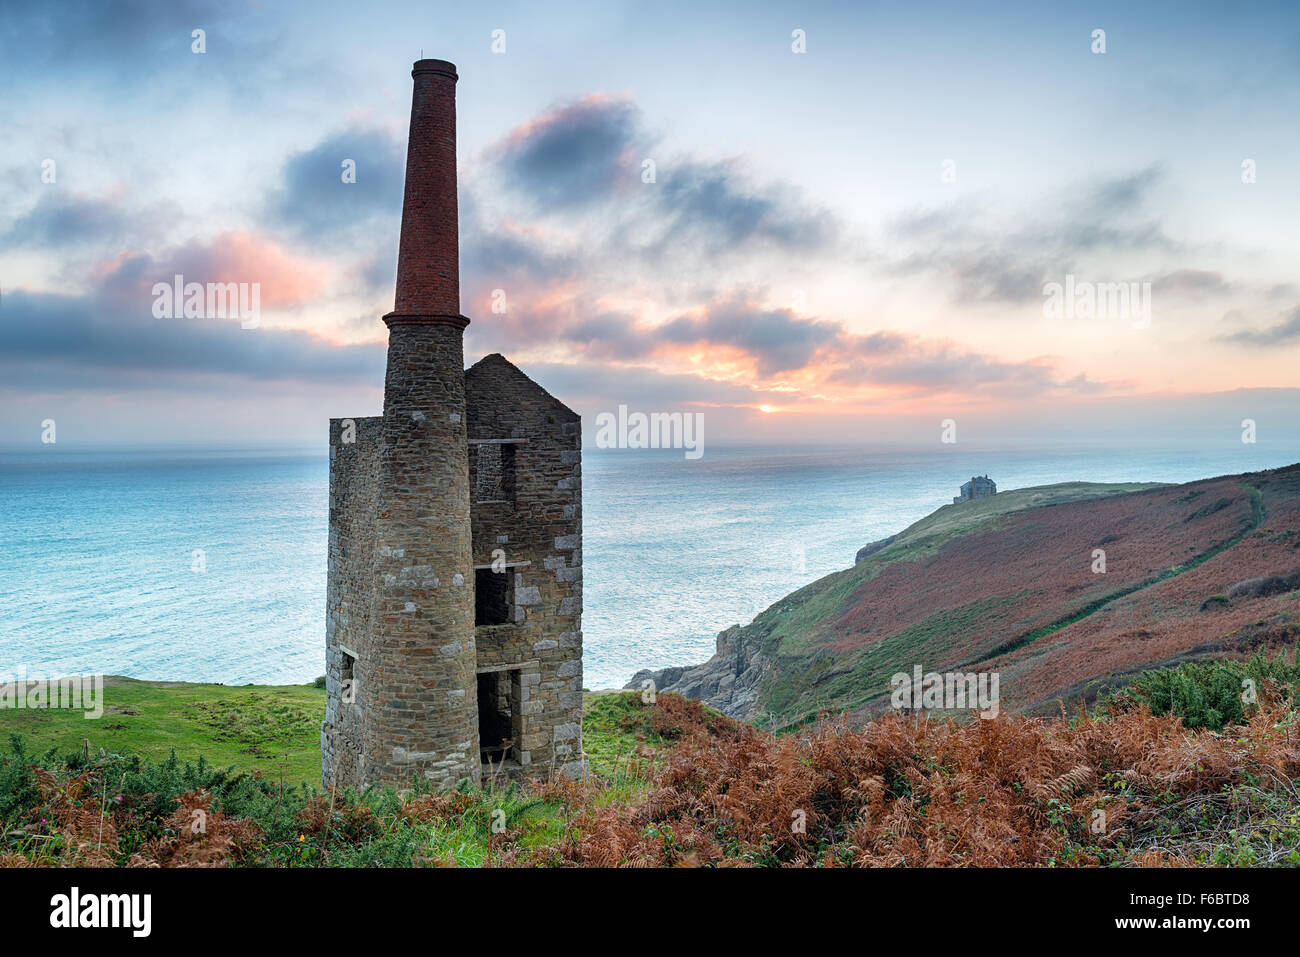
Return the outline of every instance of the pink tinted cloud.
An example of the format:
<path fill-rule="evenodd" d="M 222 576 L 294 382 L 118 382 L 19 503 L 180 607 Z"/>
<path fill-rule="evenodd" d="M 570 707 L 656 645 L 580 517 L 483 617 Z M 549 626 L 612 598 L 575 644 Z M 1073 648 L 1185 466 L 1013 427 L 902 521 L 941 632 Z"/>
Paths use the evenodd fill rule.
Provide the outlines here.
<path fill-rule="evenodd" d="M 316 300 L 324 290 L 328 273 L 324 266 L 288 252 L 272 240 L 249 231 L 233 231 L 220 234 L 210 241 L 194 241 L 156 253 L 137 251 L 122 253 L 102 263 L 95 273 L 96 284 L 103 293 L 120 301 L 152 296 L 151 289 L 156 282 L 171 283 L 176 275 L 183 275 L 185 283 L 259 283 L 262 308 L 294 309 Z"/>

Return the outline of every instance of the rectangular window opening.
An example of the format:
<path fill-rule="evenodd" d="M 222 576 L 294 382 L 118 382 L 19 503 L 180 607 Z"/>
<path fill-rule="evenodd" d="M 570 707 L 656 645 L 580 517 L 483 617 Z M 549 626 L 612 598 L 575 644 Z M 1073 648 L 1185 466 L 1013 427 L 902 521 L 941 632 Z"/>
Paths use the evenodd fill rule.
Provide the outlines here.
<path fill-rule="evenodd" d="M 515 498 L 516 454 L 516 445 L 511 443 L 483 442 L 474 445 L 474 499 L 476 503 L 514 503 Z"/>
<path fill-rule="evenodd" d="M 511 589 L 513 574 L 509 568 L 499 572 L 489 568 L 475 569 L 475 626 L 508 624 L 510 620 L 510 614 L 512 602 Z"/>
<path fill-rule="evenodd" d="M 353 653 L 346 650 L 340 649 L 340 679 L 337 691 L 340 700 L 343 705 L 349 705 L 355 703 L 355 665 L 356 659 Z"/>

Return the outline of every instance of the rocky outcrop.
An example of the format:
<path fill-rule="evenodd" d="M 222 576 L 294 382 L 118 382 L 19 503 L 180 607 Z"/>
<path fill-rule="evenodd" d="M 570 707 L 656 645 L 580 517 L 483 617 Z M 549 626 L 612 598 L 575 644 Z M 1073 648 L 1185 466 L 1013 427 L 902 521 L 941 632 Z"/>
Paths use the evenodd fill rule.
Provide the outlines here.
<path fill-rule="evenodd" d="M 707 705 L 730 716 L 744 720 L 751 718 L 756 710 L 758 701 L 758 685 L 766 669 L 766 658 L 757 647 L 746 641 L 743 629 L 737 624 L 717 634 L 715 655 L 703 664 L 690 667 L 673 667 L 657 670 L 642 670 L 624 687 L 636 690 L 646 688 L 645 681 L 652 681 L 656 691 L 667 691 L 702 700 Z"/>
<path fill-rule="evenodd" d="M 855 564 L 867 557 L 878 552 L 893 543 L 899 538 L 899 534 L 895 534 L 867 545 L 858 550 L 855 556 Z"/>

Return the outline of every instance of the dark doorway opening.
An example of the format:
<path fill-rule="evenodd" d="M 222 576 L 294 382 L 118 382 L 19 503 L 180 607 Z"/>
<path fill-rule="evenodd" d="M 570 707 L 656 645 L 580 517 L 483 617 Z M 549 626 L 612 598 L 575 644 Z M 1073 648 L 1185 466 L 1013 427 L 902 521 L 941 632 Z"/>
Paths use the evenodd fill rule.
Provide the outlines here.
<path fill-rule="evenodd" d="M 518 749 L 518 731 L 521 719 L 519 703 L 520 695 L 519 669 L 507 669 L 477 674 L 480 757 L 483 764 L 501 764 L 505 759 L 516 757 Z"/>
<path fill-rule="evenodd" d="M 475 569 L 475 626 L 507 624 L 510 618 L 510 586 L 512 575 L 509 568 L 499 572 L 489 568 Z"/>

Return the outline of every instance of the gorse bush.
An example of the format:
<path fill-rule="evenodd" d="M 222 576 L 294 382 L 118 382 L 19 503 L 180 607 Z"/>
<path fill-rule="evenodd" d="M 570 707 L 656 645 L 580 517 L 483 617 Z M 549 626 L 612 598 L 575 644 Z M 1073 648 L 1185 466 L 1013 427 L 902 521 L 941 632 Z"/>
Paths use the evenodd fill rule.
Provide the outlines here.
<path fill-rule="evenodd" d="M 25 751 L 20 735 L 11 734 L 9 740 L 10 752 L 0 757 L 0 824 L 8 824 L 19 820 L 24 812 L 37 804 L 39 795 L 32 769 L 33 763 Z"/>
<path fill-rule="evenodd" d="M 1229 725 L 1240 724 L 1263 697 L 1271 697 L 1294 709 L 1300 687 L 1300 665 L 1293 656 L 1289 664 L 1284 649 L 1271 658 L 1262 649 L 1249 659 L 1190 663 L 1174 668 L 1145 671 L 1127 687 L 1111 695 L 1103 705 L 1110 711 L 1126 711 L 1145 704 L 1155 715 L 1171 714 L 1181 718 L 1187 728 L 1206 728 L 1217 731 Z"/>

